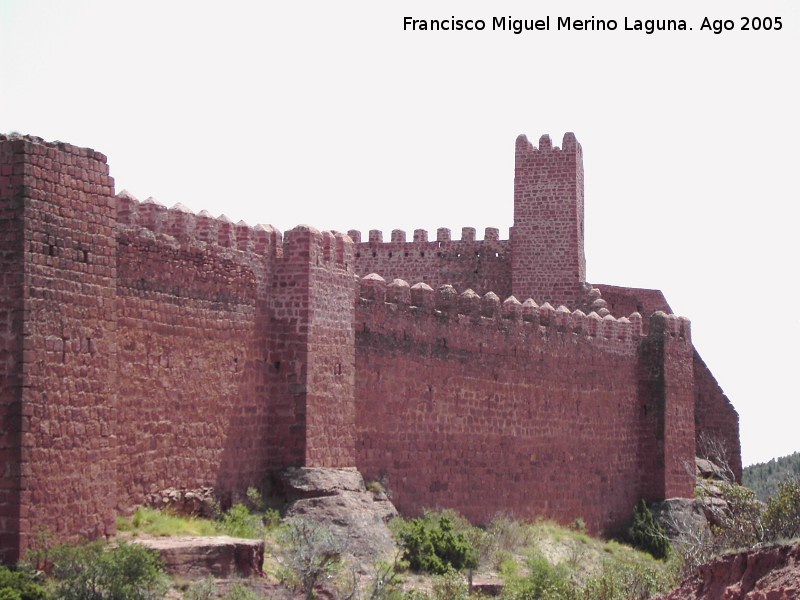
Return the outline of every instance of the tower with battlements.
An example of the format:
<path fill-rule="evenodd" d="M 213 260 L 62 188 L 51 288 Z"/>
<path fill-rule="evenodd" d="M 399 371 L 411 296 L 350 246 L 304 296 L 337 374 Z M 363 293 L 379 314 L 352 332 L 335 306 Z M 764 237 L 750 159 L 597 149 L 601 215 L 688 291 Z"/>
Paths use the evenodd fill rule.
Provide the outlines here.
<path fill-rule="evenodd" d="M 584 253 L 584 179 L 582 149 L 571 132 L 564 135 L 562 148 L 553 147 L 548 135 L 540 137 L 538 148 L 531 145 L 525 136 L 519 136 L 516 144 L 514 191 L 514 223 L 511 234 L 512 252 L 512 291 L 515 296 L 534 297 L 556 305 L 578 306 L 586 298 L 586 263 Z"/>
<path fill-rule="evenodd" d="M 638 500 L 693 495 L 694 477 L 684 466 L 694 458 L 696 437 L 704 433 L 724 442 L 735 474 L 741 475 L 737 415 L 692 344 L 689 319 L 674 315 L 661 292 L 585 281 L 582 148 L 570 133 L 558 148 L 544 135 L 535 148 L 521 135 L 516 144 L 513 228 L 505 241 L 496 227 L 462 229 L 459 240 L 444 226 L 431 238 L 426 230 L 392 231 L 386 242 L 381 231 L 324 232 L 304 225 L 285 232 L 173 206 L 115 191 L 105 156 L 93 150 L 27 136 L 0 136 L 0 550 L 7 562 L 21 557 L 39 532 L 48 531 L 58 540 L 113 535 L 116 515 L 130 511 L 164 489 L 212 486 L 223 496 L 261 485 L 269 474 L 290 466 L 357 467 L 367 479 L 384 481 L 401 512 L 412 516 L 429 507 L 450 507 L 481 523 L 501 512 L 524 518 L 584 519 L 592 532 L 618 531 Z"/>

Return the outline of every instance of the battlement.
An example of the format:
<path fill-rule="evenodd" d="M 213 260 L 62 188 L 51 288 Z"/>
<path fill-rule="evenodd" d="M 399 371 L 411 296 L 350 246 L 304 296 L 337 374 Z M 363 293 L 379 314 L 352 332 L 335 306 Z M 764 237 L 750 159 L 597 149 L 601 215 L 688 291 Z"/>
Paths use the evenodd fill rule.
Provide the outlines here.
<path fill-rule="evenodd" d="M 297 258 L 308 261 L 319 266 L 324 264 L 344 270 L 351 270 L 354 253 L 354 244 L 348 236 L 339 232 L 327 231 L 320 231 L 310 225 L 300 225 L 286 232 L 283 247 L 283 259 Z"/>
<path fill-rule="evenodd" d="M 17 142 L 22 150 L 27 154 L 36 154 L 45 156 L 50 159 L 56 158 L 55 153 L 57 151 L 80 158 L 87 158 L 102 164 L 107 164 L 107 158 L 105 154 L 86 147 L 81 147 L 59 141 L 47 141 L 37 136 L 22 134 L 10 133 L 12 134 L 0 134 L 0 142 Z M 74 166 L 76 163 L 71 163 L 68 158 L 65 166 Z M 104 172 L 108 173 L 107 167 Z"/>
<path fill-rule="evenodd" d="M 144 228 L 156 234 L 163 234 L 182 241 L 194 240 L 226 248 L 257 254 L 274 256 L 281 252 L 282 240 L 281 232 L 270 225 L 259 225 L 252 227 L 243 221 L 234 224 L 225 214 L 215 218 L 204 210 L 196 214 L 180 203 L 168 208 L 156 199 L 151 197 L 141 202 L 124 189 L 116 195 L 117 203 L 117 220 L 119 225 L 136 226 Z"/>
<path fill-rule="evenodd" d="M 253 227 L 242 221 L 235 223 L 224 214 L 215 218 L 205 210 L 195 214 L 188 207 L 179 203 L 170 208 L 151 197 L 141 202 L 128 192 L 124 190 L 117 194 L 117 226 L 142 228 L 157 236 L 163 236 L 183 242 L 201 242 L 207 245 L 276 258 L 300 254 L 321 264 L 329 264 L 344 268 L 353 262 L 353 243 L 344 234 L 328 231 L 322 232 L 311 226 L 301 225 L 288 232 L 285 237 L 275 226 L 260 224 Z"/>
<path fill-rule="evenodd" d="M 582 150 L 573 133 L 565 133 L 561 148 L 553 147 L 549 135 L 540 136 L 538 148 L 533 146 L 523 134 L 516 139 L 514 191 L 514 224 L 511 232 L 512 248 L 512 292 L 519 296 L 538 296 L 552 303 L 575 304 L 583 294 L 586 278 L 586 268 L 584 250 L 584 183 Z"/>
<path fill-rule="evenodd" d="M 519 333 L 529 336 L 535 333 L 540 340 L 556 339 L 560 336 L 572 336 L 575 341 L 586 341 L 608 351 L 633 353 L 644 334 L 642 316 L 635 312 L 628 316 L 616 318 L 605 309 L 587 314 L 578 309 L 572 310 L 562 305 L 556 308 L 546 302 L 540 305 L 531 297 L 522 302 L 512 295 L 503 300 L 495 293 L 488 292 L 481 296 L 469 288 L 461 292 L 451 285 L 445 284 L 435 289 L 423 282 L 412 285 L 399 278 L 388 283 L 380 275 L 373 273 L 361 278 L 359 285 L 360 310 L 374 311 L 381 321 L 431 315 L 447 321 L 451 325 L 473 328 L 477 323 L 481 328 L 494 327 L 511 335 Z M 658 312 L 651 319 L 661 324 L 651 331 L 663 332 L 684 343 L 691 344 L 690 324 L 688 319 Z"/>
<path fill-rule="evenodd" d="M 285 232 L 187 208 L 116 191 L 103 153 L 31 136 L 0 135 L 0 321 L 0 412 L 5 418 L 0 530 L 0 554 L 14 560 L 28 547 L 36 529 L 51 528 L 58 541 L 77 535 L 95 537 L 114 534 L 116 512 L 133 509 L 151 490 L 208 485 L 227 493 L 258 485 L 269 472 L 289 466 L 357 467 L 368 478 L 387 478 L 399 510 L 413 516 L 427 506 L 453 507 L 479 523 L 501 511 L 524 518 L 585 519 L 590 532 L 615 532 L 637 501 L 692 494 L 694 479 L 682 466 L 694 457 L 695 429 L 720 435 L 733 449 L 734 469 L 739 461 L 737 415 L 692 347 L 690 321 L 672 314 L 661 292 L 591 284 L 584 279 L 582 148 L 569 132 L 557 148 L 545 134 L 534 147 L 524 135 L 516 139 L 513 228 L 504 240 L 498 228 L 463 227 L 459 235 L 447 228 L 339 233 L 301 224 Z"/>
<path fill-rule="evenodd" d="M 399 229 L 393 229 L 389 241 L 384 243 L 382 230 L 369 230 L 367 241 L 362 240 L 362 233 L 358 230 L 349 230 L 348 235 L 354 243 L 374 246 L 386 243 L 434 243 L 429 238 L 428 230 L 422 229 L 415 229 L 413 233 L 413 242 L 408 242 L 406 231 Z M 472 242 L 481 241 L 476 239 L 476 227 L 462 227 L 460 242 Z M 485 227 L 483 242 L 494 242 L 501 241 L 499 235 L 499 229 L 494 227 Z M 443 242 L 460 241 L 452 239 L 450 229 L 442 227 L 437 229 L 435 242 Z"/>
<path fill-rule="evenodd" d="M 436 241 L 428 241 L 426 230 L 415 230 L 414 241 L 406 241 L 406 233 L 401 230 L 393 230 L 390 242 L 382 242 L 382 231 L 374 230 L 369 231 L 369 241 L 360 243 L 361 233 L 352 229 L 347 235 L 355 242 L 356 258 L 410 258 L 466 258 L 470 257 L 485 258 L 499 258 L 501 253 L 507 253 L 510 249 L 508 240 L 500 240 L 496 228 L 487 228 L 490 232 L 495 232 L 495 236 L 476 241 L 474 228 L 463 228 L 461 240 L 451 240 L 449 229 L 439 228 Z"/>
<path fill-rule="evenodd" d="M 550 152 L 557 153 L 571 153 L 582 157 L 582 149 L 573 132 L 566 132 L 563 137 L 561 147 L 553 146 L 549 134 L 540 135 L 538 147 L 532 145 L 525 134 L 519 135 L 516 140 L 516 148 L 518 159 L 527 155 L 536 156 L 536 153 L 546 153 Z"/>
<path fill-rule="evenodd" d="M 370 230 L 365 242 L 360 231 L 350 230 L 347 235 L 355 242 L 354 271 L 361 276 L 375 272 L 394 278 L 424 282 L 435 287 L 447 283 L 485 293 L 491 290 L 506 296 L 511 293 L 511 244 L 509 240 L 501 240 L 498 227 L 485 227 L 483 240 L 476 239 L 476 229 L 472 227 L 462 227 L 460 239 L 453 239 L 450 229 L 442 227 L 436 231 L 436 239 L 432 241 L 426 229 L 416 229 L 413 233 L 413 241 L 409 241 L 405 230 L 396 229 L 391 232 L 390 241 L 385 242 L 383 232 L 379 230 Z"/>

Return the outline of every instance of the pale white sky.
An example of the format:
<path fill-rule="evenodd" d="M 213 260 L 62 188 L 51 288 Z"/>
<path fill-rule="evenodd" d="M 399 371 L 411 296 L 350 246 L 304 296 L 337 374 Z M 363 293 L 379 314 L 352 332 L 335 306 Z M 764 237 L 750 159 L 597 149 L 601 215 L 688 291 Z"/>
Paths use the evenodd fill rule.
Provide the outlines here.
<path fill-rule="evenodd" d="M 800 55 L 800 3 L 790 0 L 645 3 L 640 1 L 506 2 L 443 1 L 163 2 L 0 0 L 0 132 L 17 131 L 91 147 L 107 154 L 118 191 L 125 188 L 142 200 L 150 196 L 254 224 L 271 223 L 283 231 L 303 222 L 325 229 L 402 229 L 450 227 L 457 236 L 462 226 L 500 226 L 503 239 L 512 220 L 514 139 L 523 132 L 534 142 L 545 132 L 559 145 L 564 131 L 574 131 L 584 150 L 586 181 L 586 251 L 589 281 L 662 289 L 675 311 L 692 319 L 695 344 L 739 412 L 745 465 L 800 450 L 800 395 L 797 384 L 800 333 L 797 228 L 800 123 L 797 60 Z M 486 19 L 484 32 L 403 32 L 403 17 L 447 18 Z M 551 31 L 515 34 L 491 29 L 492 16 L 551 19 Z M 624 30 L 624 19 L 685 19 L 693 31 L 644 33 Z M 617 19 L 617 31 L 556 31 L 557 17 Z M 782 17 L 781 31 L 740 31 L 743 16 Z M 700 29 L 704 17 L 732 20 L 735 30 L 716 35 Z"/>

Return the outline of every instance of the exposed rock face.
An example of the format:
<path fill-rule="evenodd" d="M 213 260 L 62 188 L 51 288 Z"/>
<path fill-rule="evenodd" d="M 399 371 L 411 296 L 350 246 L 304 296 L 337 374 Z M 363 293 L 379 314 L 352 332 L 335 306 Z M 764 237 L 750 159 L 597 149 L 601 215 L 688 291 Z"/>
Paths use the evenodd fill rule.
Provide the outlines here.
<path fill-rule="evenodd" d="M 284 470 L 281 474 L 280 480 L 281 484 L 281 491 L 290 502 L 303 498 L 308 498 L 337 495 L 343 492 L 366 492 L 366 487 L 362 476 L 356 468 L 330 468 L 292 467 Z"/>
<path fill-rule="evenodd" d="M 679 587 L 668 594 L 659 598 L 661 600 L 794 600 L 800 597 L 800 544 L 763 548 L 722 556 L 700 567 L 697 575 L 684 581 Z"/>
<path fill-rule="evenodd" d="M 712 534 L 711 527 L 721 525 L 723 517 L 729 513 L 729 507 L 719 486 L 720 482 L 727 482 L 724 470 L 709 460 L 695 457 L 697 498 L 674 498 L 652 503 L 651 508 L 654 517 L 670 539 L 674 541 L 688 534 L 695 538 L 708 539 Z"/>
<path fill-rule="evenodd" d="M 704 509 L 704 501 L 699 499 L 675 498 L 652 504 L 651 510 L 655 519 L 664 530 L 667 536 L 672 540 L 678 539 L 687 531 L 697 532 L 701 535 L 710 536 L 711 532 L 709 525 L 708 515 Z"/>
<path fill-rule="evenodd" d="M 262 568 L 264 557 L 264 541 L 222 536 L 220 537 L 186 537 L 152 538 L 143 537 L 135 538 L 135 542 L 157 551 L 160 555 L 168 573 L 194 579 L 208 576 L 223 577 L 263 575 Z"/>
<path fill-rule="evenodd" d="M 710 460 L 699 457 L 695 457 L 696 475 L 697 478 L 716 480 L 727 480 L 725 470 Z"/>
<path fill-rule="evenodd" d="M 393 538 L 387 524 L 391 519 L 398 516 L 398 512 L 385 493 L 367 491 L 362 475 L 354 468 L 288 468 L 280 475 L 280 490 L 288 502 L 286 517 L 304 517 L 319 523 L 330 530 L 336 538 L 344 542 L 347 553 L 352 555 L 362 564 L 370 564 L 378 560 L 392 558 L 396 548 Z"/>

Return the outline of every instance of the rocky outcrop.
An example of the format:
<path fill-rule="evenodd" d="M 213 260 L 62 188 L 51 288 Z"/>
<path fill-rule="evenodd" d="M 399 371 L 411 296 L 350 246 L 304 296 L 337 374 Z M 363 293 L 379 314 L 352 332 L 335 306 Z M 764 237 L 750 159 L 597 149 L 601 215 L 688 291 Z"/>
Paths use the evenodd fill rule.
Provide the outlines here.
<path fill-rule="evenodd" d="M 722 556 L 700 567 L 697 575 L 684 581 L 678 588 L 656 600 L 794 600 L 800 597 L 800 544 L 756 549 Z"/>
<path fill-rule="evenodd" d="M 158 552 L 169 574 L 192 579 L 207 577 L 259 576 L 263 574 L 262 567 L 264 560 L 264 541 L 221 536 L 219 537 L 168 537 L 160 538 L 138 537 L 134 541 Z"/>
<path fill-rule="evenodd" d="M 704 501 L 700 499 L 674 498 L 652 504 L 651 511 L 654 518 L 671 540 L 676 540 L 688 532 L 692 532 L 708 538 L 711 534 L 709 523 L 709 514 L 705 509 Z"/>
<path fill-rule="evenodd" d="M 673 498 L 651 503 L 650 507 L 656 521 L 673 542 L 687 535 L 696 539 L 708 539 L 712 537 L 712 527 L 719 527 L 730 510 L 720 486 L 727 482 L 724 469 L 706 459 L 696 457 L 695 462 L 696 486 L 696 498 Z"/>
<path fill-rule="evenodd" d="M 695 460 L 696 477 L 700 479 L 713 480 L 724 480 L 731 479 L 723 468 L 711 461 L 700 457 L 696 457 Z"/>
<path fill-rule="evenodd" d="M 300 517 L 309 519 L 330 530 L 336 539 L 340 541 L 346 553 L 352 555 L 361 565 L 370 565 L 376 561 L 390 559 L 397 549 L 387 523 L 399 513 L 384 492 L 367 490 L 363 478 L 356 468 L 314 468 L 304 467 L 286 469 L 279 477 L 279 490 L 288 503 L 285 512 L 286 517 Z"/>

